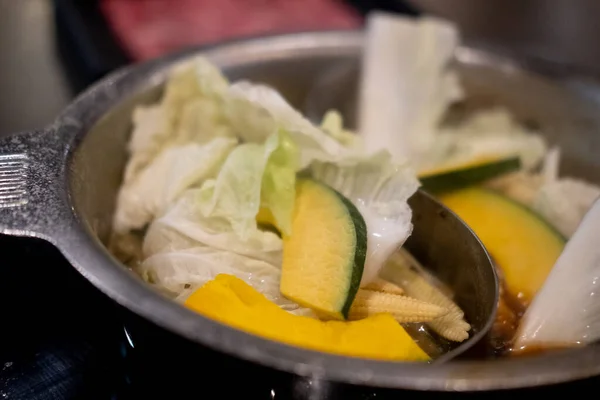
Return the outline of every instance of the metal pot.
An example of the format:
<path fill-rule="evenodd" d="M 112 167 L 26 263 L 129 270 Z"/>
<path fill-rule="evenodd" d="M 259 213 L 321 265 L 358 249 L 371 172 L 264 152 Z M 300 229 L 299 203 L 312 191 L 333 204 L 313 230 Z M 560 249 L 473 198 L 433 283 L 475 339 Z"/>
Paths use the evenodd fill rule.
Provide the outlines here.
<path fill-rule="evenodd" d="M 302 107 L 312 86 L 324 72 L 338 66 L 356 64 L 361 52 L 362 32 L 320 32 L 260 38 L 228 43 L 206 49 L 196 49 L 118 71 L 95 85 L 80 96 L 45 130 L 13 136 L 0 142 L 0 173 L 10 177 L 10 193 L 0 191 L 0 233 L 39 237 L 56 245 L 77 270 L 101 290 L 125 308 L 192 343 L 293 376 L 378 388 L 448 391 L 475 391 L 521 388 L 576 380 L 600 374 L 600 346 L 519 359 L 504 359 L 492 362 L 468 359 L 433 365 L 380 362 L 329 355 L 295 348 L 249 335 L 203 318 L 155 293 L 116 261 L 104 246 L 109 234 L 115 197 L 125 163 L 131 111 L 136 104 L 154 101 L 159 97 L 166 70 L 175 63 L 201 52 L 223 68 L 231 79 L 244 77 L 276 86 L 296 107 Z M 566 171 L 599 181 L 600 160 L 593 156 L 600 147 L 598 108 L 593 100 L 560 84 L 522 71 L 513 65 L 473 50 L 463 49 L 457 58 L 468 91 L 476 97 L 491 98 L 505 104 L 520 116 L 538 124 L 551 141 L 565 148 Z M 456 249 L 450 256 L 475 265 L 485 262 L 487 255 L 471 243 L 457 243 L 450 234 L 444 239 Z M 435 205 L 427 195 L 420 193 L 413 206 L 427 208 Z"/>

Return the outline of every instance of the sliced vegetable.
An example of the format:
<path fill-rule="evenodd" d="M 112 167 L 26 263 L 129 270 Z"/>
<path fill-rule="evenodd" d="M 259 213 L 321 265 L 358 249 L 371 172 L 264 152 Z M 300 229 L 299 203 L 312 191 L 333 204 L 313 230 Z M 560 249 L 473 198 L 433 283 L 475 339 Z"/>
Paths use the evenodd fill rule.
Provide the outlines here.
<path fill-rule="evenodd" d="M 186 306 L 207 317 L 258 336 L 309 349 L 342 355 L 386 360 L 407 361 L 426 361 L 430 358 L 412 339 L 407 333 L 390 315 L 381 314 L 358 321 L 322 321 L 312 318 L 290 314 L 268 300 L 261 294 L 241 280 L 232 275 L 218 274 L 214 280 L 210 281 L 190 295 L 185 303 Z"/>
<path fill-rule="evenodd" d="M 389 153 L 382 151 L 362 158 L 359 162 L 349 164 L 343 163 L 339 164 L 314 162 L 310 170 L 313 178 L 330 186 L 353 203 L 364 217 L 367 228 L 368 237 L 367 254 L 361 281 L 361 288 L 377 278 L 386 261 L 392 253 L 402 246 L 412 231 L 412 211 L 407 202 L 419 187 L 419 183 L 410 164 L 394 160 Z"/>
<path fill-rule="evenodd" d="M 442 163 L 453 163 L 469 161 L 481 157 L 496 157 L 500 155 L 519 155 L 523 170 L 530 172 L 538 168 L 546 153 L 548 147 L 543 136 L 526 128 L 518 121 L 514 117 L 509 110 L 499 107 L 493 107 L 468 114 L 464 119 L 458 123 L 441 126 L 435 138 L 434 144 L 429 150 L 423 160 L 423 166 L 436 166 Z"/>
<path fill-rule="evenodd" d="M 454 25 L 434 18 L 415 18 L 374 11 L 367 16 L 364 49 L 362 60 L 357 114 L 359 133 L 364 139 L 365 147 L 368 153 L 386 148 L 396 157 L 417 159 L 435 142 L 438 125 L 449 105 L 463 97 L 456 70 L 449 67 L 459 41 L 459 33 Z"/>
<path fill-rule="evenodd" d="M 349 319 L 360 319 L 382 313 L 386 313 L 391 314 L 399 323 L 420 322 L 424 322 L 432 320 L 446 314 L 447 310 L 434 304 L 427 303 L 410 297 L 388 293 L 360 289 L 357 294 L 350 310 Z"/>
<path fill-rule="evenodd" d="M 344 128 L 343 118 L 337 110 L 328 110 L 324 116 L 320 127 L 325 132 L 345 146 L 354 148 L 361 144 L 360 137 L 355 133 Z"/>
<path fill-rule="evenodd" d="M 259 224 L 267 226 L 271 226 L 278 229 L 276 221 L 271 211 L 267 208 L 261 207 L 258 212 L 256 216 L 256 222 Z"/>
<path fill-rule="evenodd" d="M 421 266 L 410 254 L 402 250 L 393 255 L 382 272 L 383 276 L 391 281 L 396 283 L 404 289 L 407 295 L 419 300 L 441 307 L 447 311 L 445 314 L 428 322 L 428 325 L 437 333 L 441 336 L 452 341 L 461 342 L 468 339 L 471 326 L 464 318 L 464 314 L 462 310 L 432 282 L 429 282 L 425 277 L 426 273 Z"/>
<path fill-rule="evenodd" d="M 298 164 L 298 149 L 285 130 L 279 130 L 278 135 L 277 146 L 270 155 L 263 174 L 261 185 L 261 206 L 271 213 L 280 230 L 286 234 L 291 234 L 291 218 L 294 206 L 296 169 Z M 271 139 L 269 137 L 267 144 Z"/>
<path fill-rule="evenodd" d="M 565 239 L 538 215 L 524 206 L 490 190 L 477 188 L 471 188 L 440 195 L 440 200 L 463 219 L 474 231 L 486 247 L 494 261 L 501 269 L 505 277 L 506 283 L 510 292 L 530 301 L 541 287 L 565 245 Z"/>
<path fill-rule="evenodd" d="M 216 137 L 236 137 L 235 132 L 225 123 L 222 104 L 229 83 L 219 69 L 203 57 L 197 57 L 189 61 L 178 64 L 169 73 L 162 98 L 159 103 L 151 106 L 138 106 L 134 111 L 132 120 L 134 127 L 128 147 L 130 158 L 126 167 L 124 181 L 128 182 L 140 172 L 162 151 L 171 145 L 181 145 L 192 142 L 203 144 Z"/>
<path fill-rule="evenodd" d="M 490 180 L 484 183 L 483 187 L 490 189 L 519 203 L 527 207 L 532 208 L 540 189 L 544 183 L 544 177 L 540 174 L 534 174 L 523 170 L 514 173 L 506 174 Z"/>
<path fill-rule="evenodd" d="M 310 308 L 331 318 L 345 319 L 359 287 L 365 261 L 367 246 L 366 227 L 364 219 L 354 205 L 344 197 L 327 186 L 312 180 L 305 179 L 297 181 L 296 190 L 295 206 L 292 219 L 292 236 L 284 235 L 282 271 L 280 289 L 283 295 L 299 304 Z"/>
<path fill-rule="evenodd" d="M 203 200 L 201 205 L 202 213 L 207 217 L 218 217 L 226 219 L 240 238 L 247 239 L 256 228 L 256 215 L 261 205 L 271 212 L 281 230 L 289 234 L 294 198 L 294 191 L 297 161 L 297 149 L 285 130 L 280 129 L 266 140 L 264 144 L 246 143 L 239 145 L 230 153 L 215 180 L 206 181 L 201 188 Z"/>
<path fill-rule="evenodd" d="M 250 230 L 247 239 L 242 239 L 236 234 L 231 225 L 226 219 L 218 217 L 205 217 L 202 211 L 207 201 L 203 189 L 196 188 L 187 190 L 168 212 L 160 218 L 154 220 L 147 230 L 143 244 L 143 254 L 144 258 L 160 253 L 189 249 L 196 247 L 207 247 L 243 255 L 251 258 L 265 261 L 279 268 L 282 258 L 283 243 L 280 237 L 275 233 L 260 229 L 256 226 Z"/>
<path fill-rule="evenodd" d="M 600 196 L 600 187 L 582 180 L 567 177 L 544 183 L 537 192 L 532 208 L 548 221 L 552 221 L 553 226 L 563 235 L 568 238 L 574 234 L 586 214 L 591 208 L 594 203 Z"/>
<path fill-rule="evenodd" d="M 424 189 L 433 192 L 442 192 L 472 186 L 507 173 L 519 170 L 521 166 L 520 160 L 518 156 L 491 159 L 489 158 L 479 159 L 468 162 L 426 171 L 419 174 L 419 178 L 422 184 Z"/>
<path fill-rule="evenodd" d="M 291 301 L 284 298 L 279 291 L 280 270 L 278 265 L 274 265 L 267 262 L 227 251 L 204 246 L 198 246 L 187 249 L 173 250 L 156 254 L 147 258 L 135 269 L 144 280 L 168 296 L 179 301 L 184 300 L 192 292 L 214 278 L 220 273 L 231 274 L 243 280 L 261 293 L 269 300 L 276 304 L 289 310 L 297 308 Z"/>
<path fill-rule="evenodd" d="M 118 196 L 113 225 L 114 233 L 125 234 L 133 229 L 142 229 L 155 218 L 161 216 L 181 195 L 186 189 L 201 184 L 208 179 L 214 178 L 228 155 L 237 144 L 237 139 L 218 137 L 204 144 L 190 143 L 184 145 L 167 147 L 162 151 L 143 169 L 121 186 Z"/>
<path fill-rule="evenodd" d="M 372 282 L 364 287 L 364 290 L 368 290 L 372 291 L 381 292 L 398 295 L 404 294 L 404 290 L 400 287 L 388 281 L 384 280 L 379 277 Z"/>
<path fill-rule="evenodd" d="M 271 87 L 246 81 L 240 81 L 231 85 L 229 89 L 229 107 L 227 111 L 230 123 L 238 133 L 241 139 L 248 142 L 261 143 L 270 135 L 281 129 L 286 131 L 300 149 L 298 169 L 303 169 L 310 165 L 314 160 L 329 161 L 333 162 L 343 160 L 360 154 L 340 142 L 322 129 L 314 125 L 286 101 L 281 94 Z"/>
<path fill-rule="evenodd" d="M 536 348 L 581 346 L 597 342 L 600 337 L 600 303 L 597 298 L 597 284 L 600 273 L 600 248 L 597 243 L 600 233 L 600 201 L 597 200 L 586 214 L 581 224 L 561 254 L 541 289 L 523 316 L 514 342 L 516 351 L 524 351 Z"/>

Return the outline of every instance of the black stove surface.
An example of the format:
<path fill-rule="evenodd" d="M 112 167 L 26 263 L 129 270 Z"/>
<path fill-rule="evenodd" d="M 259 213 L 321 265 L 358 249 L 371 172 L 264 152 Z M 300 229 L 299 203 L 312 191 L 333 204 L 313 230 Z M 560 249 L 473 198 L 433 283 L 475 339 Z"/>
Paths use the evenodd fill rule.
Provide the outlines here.
<path fill-rule="evenodd" d="M 206 398 L 236 398 L 264 400 L 282 399 L 330 400 L 418 398 L 505 398 L 508 393 L 461 394 L 378 391 L 363 387 L 339 385 L 317 380 L 301 379 L 239 360 L 190 343 L 139 318 L 113 303 L 76 272 L 53 246 L 38 240 L 0 236 L 1 261 L 0 268 L 0 300 L 2 315 L 0 350 L 0 399 L 26 400 L 103 399 L 108 400 Z M 582 382 L 518 392 L 522 395 L 566 394 L 599 387 L 596 379 Z"/>
<path fill-rule="evenodd" d="M 116 399 L 125 384 L 124 380 L 122 356 L 122 326 L 116 318 L 115 306 L 73 269 L 51 245 L 37 240 L 0 236 L 0 301 L 2 313 L 2 331 L 0 345 L 0 398 L 9 400 L 24 399 L 38 400 L 83 398 Z"/>

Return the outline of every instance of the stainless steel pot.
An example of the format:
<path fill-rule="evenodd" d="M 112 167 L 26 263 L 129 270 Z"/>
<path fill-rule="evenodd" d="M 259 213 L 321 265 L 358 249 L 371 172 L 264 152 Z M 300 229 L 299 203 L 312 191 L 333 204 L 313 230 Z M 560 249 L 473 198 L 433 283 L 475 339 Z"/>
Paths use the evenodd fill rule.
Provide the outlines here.
<path fill-rule="evenodd" d="M 115 196 L 126 160 L 125 148 L 130 128 L 130 113 L 136 104 L 154 101 L 160 94 L 165 71 L 176 62 L 202 52 L 225 70 L 231 79 L 242 77 L 268 83 L 278 88 L 296 107 L 302 107 L 312 86 L 324 72 L 340 66 L 356 64 L 361 51 L 362 35 L 359 31 L 297 34 L 240 41 L 200 50 L 193 50 L 118 71 L 86 91 L 63 112 L 52 126 L 42 131 L 23 133 L 0 142 L 0 174 L 7 189 L 0 188 L 0 232 L 13 235 L 41 237 L 56 245 L 79 272 L 118 303 L 156 324 L 197 343 L 228 354 L 288 373 L 350 384 L 414 390 L 471 391 L 518 388 L 569 381 L 600 374 L 600 346 L 520 359 L 504 359 L 493 362 L 462 360 L 436 365 L 380 362 L 335 356 L 299 349 L 261 339 L 210 321 L 163 298 L 144 285 L 109 254 L 104 245 L 109 234 Z M 598 181 L 599 161 L 594 155 L 600 144 L 598 108 L 593 100 L 563 85 L 522 71 L 515 66 L 469 49 L 463 49 L 457 58 L 468 89 L 474 96 L 497 100 L 511 108 L 520 116 L 539 124 L 551 141 L 564 147 L 568 164 L 566 170 Z M 473 243 L 458 243 L 448 234 L 445 241 L 456 248 L 452 255 L 474 264 L 485 263 L 486 253 L 474 251 Z M 422 192 L 416 204 L 426 208 L 434 205 Z"/>

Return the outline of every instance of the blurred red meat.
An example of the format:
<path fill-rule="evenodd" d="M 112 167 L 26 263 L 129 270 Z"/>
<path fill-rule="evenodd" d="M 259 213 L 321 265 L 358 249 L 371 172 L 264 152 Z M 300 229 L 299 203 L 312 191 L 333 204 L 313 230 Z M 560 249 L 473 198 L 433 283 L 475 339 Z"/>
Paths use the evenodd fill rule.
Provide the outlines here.
<path fill-rule="evenodd" d="M 362 18 L 354 9 L 339 0 L 102 0 L 101 4 L 102 10 L 112 28 L 128 53 L 136 60 L 142 60 L 159 56 L 186 46 L 210 43 L 233 38 L 270 33 L 280 33 L 310 30 L 355 28 L 362 24 Z"/>

